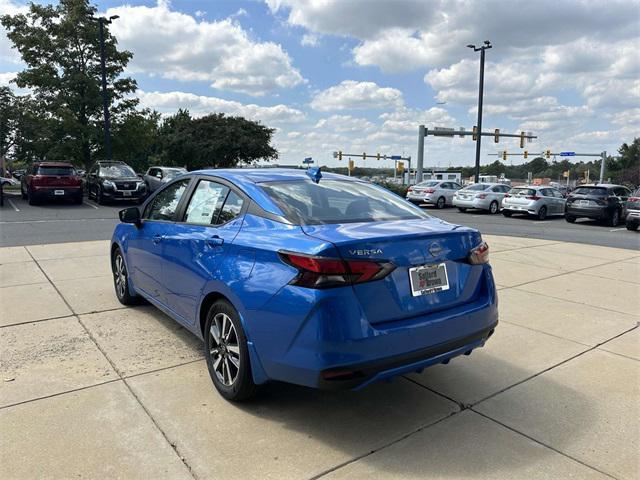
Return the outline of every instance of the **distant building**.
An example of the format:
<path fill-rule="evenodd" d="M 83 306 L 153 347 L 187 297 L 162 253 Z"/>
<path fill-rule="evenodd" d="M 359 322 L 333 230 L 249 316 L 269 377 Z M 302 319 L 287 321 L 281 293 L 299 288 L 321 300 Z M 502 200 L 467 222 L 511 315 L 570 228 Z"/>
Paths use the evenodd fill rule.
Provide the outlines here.
<path fill-rule="evenodd" d="M 432 180 L 443 180 L 454 181 L 458 183 L 461 183 L 462 176 L 462 172 L 448 171 L 423 171 L 423 181 Z"/>

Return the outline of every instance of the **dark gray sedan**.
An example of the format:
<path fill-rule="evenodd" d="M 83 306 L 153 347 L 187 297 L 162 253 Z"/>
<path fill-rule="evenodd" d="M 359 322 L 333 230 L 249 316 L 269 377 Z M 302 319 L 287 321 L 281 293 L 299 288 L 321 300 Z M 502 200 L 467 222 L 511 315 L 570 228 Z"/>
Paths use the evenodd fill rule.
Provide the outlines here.
<path fill-rule="evenodd" d="M 174 167 L 150 167 L 143 177 L 144 180 L 147 185 L 149 192 L 153 192 L 158 188 L 163 185 L 176 176 L 187 172 L 186 168 Z"/>

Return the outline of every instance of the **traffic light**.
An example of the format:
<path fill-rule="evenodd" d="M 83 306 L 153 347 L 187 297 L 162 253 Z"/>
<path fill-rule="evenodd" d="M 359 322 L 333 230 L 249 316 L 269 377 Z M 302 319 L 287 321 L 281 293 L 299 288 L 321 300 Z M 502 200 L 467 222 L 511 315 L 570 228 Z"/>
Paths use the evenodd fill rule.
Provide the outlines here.
<path fill-rule="evenodd" d="M 376 153 L 378 154 L 376 155 L 378 162 L 381 158 L 381 157 L 380 153 Z"/>
<path fill-rule="evenodd" d="M 366 152 L 363 152 L 362 156 L 363 160 L 366 160 Z"/>
<path fill-rule="evenodd" d="M 348 169 L 349 171 L 353 171 L 355 167 L 354 162 L 354 160 L 350 159 L 349 160 L 348 165 Z"/>
<path fill-rule="evenodd" d="M 397 168 L 397 173 L 402 174 L 404 173 L 404 162 L 398 162 L 397 165 L 396 170 Z"/>
<path fill-rule="evenodd" d="M 337 156 L 339 161 L 343 160 L 342 159 L 342 151 L 338 151 L 338 152 Z"/>
<path fill-rule="evenodd" d="M 525 132 L 523 131 L 521 131 L 520 136 L 520 148 L 524 148 L 525 138 Z"/>
<path fill-rule="evenodd" d="M 524 151 L 523 156 L 524 159 L 527 159 L 528 157 L 528 151 Z"/>
<path fill-rule="evenodd" d="M 547 149 L 549 150 L 546 150 L 546 158 L 549 159 L 550 159 L 551 155 L 551 150 Z"/>
<path fill-rule="evenodd" d="M 505 160 L 506 162 L 507 158 L 507 151 L 505 151 L 507 150 L 503 151 L 503 160 Z"/>
<path fill-rule="evenodd" d="M 494 134 L 495 134 L 494 139 L 494 143 L 499 143 L 499 135 L 500 131 L 499 129 L 495 129 Z"/>
<path fill-rule="evenodd" d="M 472 139 L 473 141 L 477 141 L 477 126 L 474 126 L 473 129 L 472 135 Z"/>

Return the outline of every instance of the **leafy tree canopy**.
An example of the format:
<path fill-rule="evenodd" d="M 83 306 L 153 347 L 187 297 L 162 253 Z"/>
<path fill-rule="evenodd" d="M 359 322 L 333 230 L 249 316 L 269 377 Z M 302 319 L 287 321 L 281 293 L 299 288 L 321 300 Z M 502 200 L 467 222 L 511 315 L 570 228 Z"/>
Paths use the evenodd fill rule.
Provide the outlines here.
<path fill-rule="evenodd" d="M 166 119 L 160 129 L 160 138 L 163 163 L 195 169 L 208 167 L 217 168 L 229 168 L 263 159 L 268 160 L 277 158 L 277 150 L 270 145 L 274 130 L 259 123 L 240 117 L 227 116 L 221 113 L 212 114 L 199 118 L 192 118 L 187 110 L 181 110 L 174 115 Z"/>
<path fill-rule="evenodd" d="M 19 73 L 15 81 L 19 87 L 32 89 L 35 100 L 40 102 L 55 131 L 60 146 L 48 156 L 84 163 L 88 168 L 96 154 L 100 152 L 102 141 L 102 99 L 100 91 L 101 72 L 100 61 L 99 27 L 95 17 L 97 9 L 86 0 L 61 0 L 57 5 L 39 5 L 31 3 L 27 14 L 7 15 L 0 17 L 0 22 L 8 30 L 7 34 L 27 66 L 25 70 Z M 128 77 L 120 77 L 132 56 L 131 52 L 118 50 L 116 41 L 105 26 L 106 73 L 109 97 L 113 103 L 111 111 L 115 117 L 127 115 L 138 101 L 127 96 L 136 90 L 136 82 Z"/>

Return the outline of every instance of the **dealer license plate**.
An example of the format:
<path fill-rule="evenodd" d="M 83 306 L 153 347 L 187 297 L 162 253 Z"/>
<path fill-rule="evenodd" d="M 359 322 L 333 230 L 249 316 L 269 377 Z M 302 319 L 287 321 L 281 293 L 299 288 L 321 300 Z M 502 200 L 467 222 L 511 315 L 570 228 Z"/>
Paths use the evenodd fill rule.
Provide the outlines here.
<path fill-rule="evenodd" d="M 449 286 L 446 264 L 441 263 L 434 265 L 429 265 L 411 268 L 409 270 L 411 288 L 413 296 L 418 296 L 430 294 L 448 290 Z"/>
<path fill-rule="evenodd" d="M 64 195 L 64 190 L 54 190 L 54 195 Z"/>

